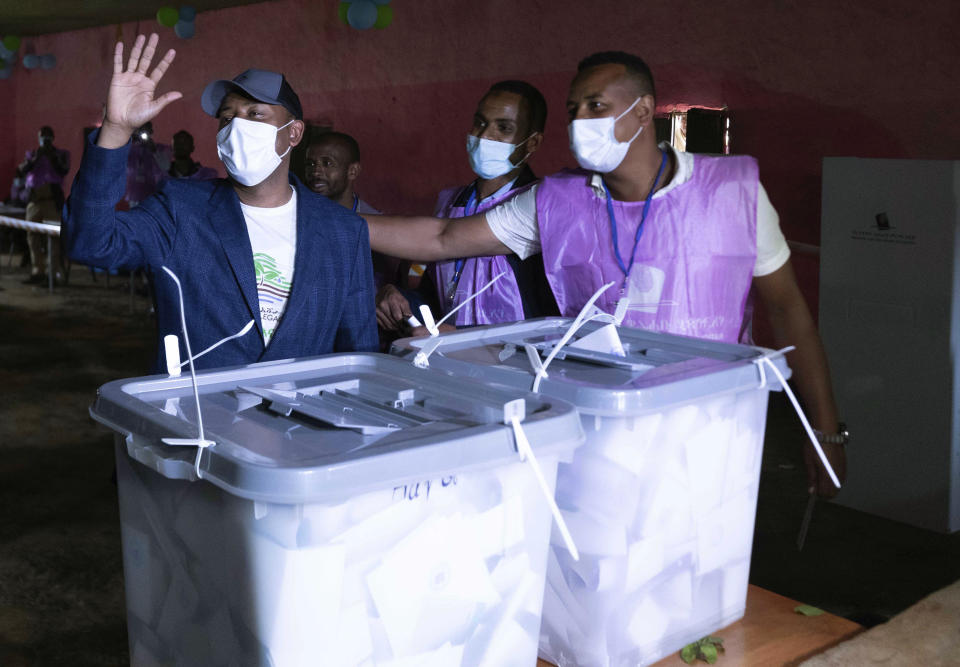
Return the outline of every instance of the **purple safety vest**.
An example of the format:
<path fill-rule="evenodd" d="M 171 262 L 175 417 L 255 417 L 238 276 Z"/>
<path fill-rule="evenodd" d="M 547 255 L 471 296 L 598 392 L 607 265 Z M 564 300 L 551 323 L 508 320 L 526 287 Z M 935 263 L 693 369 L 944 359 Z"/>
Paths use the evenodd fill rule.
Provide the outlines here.
<path fill-rule="evenodd" d="M 448 299 L 446 295 L 447 288 L 455 273 L 455 261 L 438 262 L 430 267 L 444 315 L 477 292 L 492 279 L 503 271 L 507 273 L 486 291 L 456 313 L 454 324 L 461 326 L 506 323 L 524 319 L 523 304 L 516 276 L 505 256 L 466 258 L 453 300 Z M 439 195 L 434 215 L 443 218 L 465 218 L 465 207 L 455 205 L 465 188 L 459 187 L 444 190 Z M 499 199 L 492 198 L 478 205 L 477 213 L 481 213 L 510 198 L 527 187 L 522 185 L 509 191 Z"/>
<path fill-rule="evenodd" d="M 32 169 L 26 174 L 24 187 L 28 189 L 40 187 L 47 184 L 62 185 L 64 177 L 56 171 L 49 157 L 45 154 L 37 158 Z M 62 149 L 55 149 L 61 161 L 66 162 L 69 166 L 69 152 Z M 26 152 L 26 159 L 33 159 L 37 153 L 34 149 Z"/>
<path fill-rule="evenodd" d="M 737 343 L 741 336 L 744 312 L 756 260 L 756 221 L 758 172 L 755 160 L 747 156 L 709 157 L 695 154 L 692 178 L 652 201 L 641 240 L 636 249 L 636 259 L 624 289 L 631 302 L 624 324 L 632 327 Z M 536 194 L 539 230 L 546 274 L 562 315 L 575 316 L 598 288 L 611 281 L 615 283 L 596 302 L 603 311 L 614 313 L 625 277 L 614 254 L 606 199 L 596 194 L 590 183 L 592 172 L 570 169 L 542 179 Z M 627 265 L 644 202 L 613 202 L 622 257 Z"/>

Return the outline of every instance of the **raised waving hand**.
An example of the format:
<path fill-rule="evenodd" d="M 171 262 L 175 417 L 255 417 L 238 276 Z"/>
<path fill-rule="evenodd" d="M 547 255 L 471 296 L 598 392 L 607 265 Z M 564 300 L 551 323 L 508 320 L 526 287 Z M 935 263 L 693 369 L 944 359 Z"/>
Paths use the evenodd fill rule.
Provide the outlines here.
<path fill-rule="evenodd" d="M 118 148 L 126 144 L 134 130 L 155 117 L 168 104 L 182 97 L 179 91 L 168 92 L 159 97 L 155 97 L 156 88 L 175 57 L 175 50 L 170 48 L 149 74 L 150 66 L 156 51 L 159 36 L 154 33 L 147 39 L 142 35 L 138 35 L 133 45 L 125 70 L 123 63 L 123 42 L 117 42 L 114 53 L 114 67 L 107 99 L 105 116 L 97 144 L 106 148 Z"/>

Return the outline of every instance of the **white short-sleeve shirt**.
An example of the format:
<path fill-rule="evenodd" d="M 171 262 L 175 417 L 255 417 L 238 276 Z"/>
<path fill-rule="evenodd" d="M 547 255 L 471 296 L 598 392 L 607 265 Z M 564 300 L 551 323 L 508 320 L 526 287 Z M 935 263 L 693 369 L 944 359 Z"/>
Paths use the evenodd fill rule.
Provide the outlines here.
<path fill-rule="evenodd" d="M 539 229 L 537 220 L 536 185 L 528 190 L 489 210 L 485 214 L 488 225 L 495 236 L 522 259 L 540 252 Z M 778 215 L 761 183 L 758 188 L 757 205 L 757 257 L 753 272 L 754 277 L 767 275 L 782 267 L 790 257 L 790 250 L 780 228 Z M 693 154 L 675 151 L 669 144 L 662 143 L 660 148 L 672 151 L 676 159 L 677 170 L 670 182 L 654 194 L 655 199 L 663 196 L 692 177 L 695 163 Z M 600 174 L 594 174 L 591 184 L 597 196 L 602 198 L 606 197 Z"/>

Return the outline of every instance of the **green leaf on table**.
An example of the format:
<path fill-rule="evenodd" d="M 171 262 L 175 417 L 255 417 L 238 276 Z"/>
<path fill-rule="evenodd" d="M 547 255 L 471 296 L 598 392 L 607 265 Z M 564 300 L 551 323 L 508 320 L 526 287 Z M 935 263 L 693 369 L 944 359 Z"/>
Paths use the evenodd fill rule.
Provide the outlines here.
<path fill-rule="evenodd" d="M 698 655 L 698 642 L 694 642 L 683 647 L 680 652 L 681 659 L 687 664 L 692 664 L 696 659 Z"/>
<path fill-rule="evenodd" d="M 794 607 L 794 612 L 806 616 L 818 616 L 823 614 L 825 612 L 823 610 L 810 605 L 802 604 Z"/>
<path fill-rule="evenodd" d="M 715 664 L 718 658 L 718 651 L 716 646 L 710 643 L 703 643 L 700 647 L 700 651 L 704 660 L 709 664 Z"/>

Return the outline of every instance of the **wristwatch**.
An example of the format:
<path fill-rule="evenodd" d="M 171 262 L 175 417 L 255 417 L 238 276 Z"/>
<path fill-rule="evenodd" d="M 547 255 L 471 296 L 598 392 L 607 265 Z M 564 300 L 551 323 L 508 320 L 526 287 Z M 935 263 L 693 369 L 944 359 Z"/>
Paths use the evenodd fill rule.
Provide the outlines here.
<path fill-rule="evenodd" d="M 825 433 L 817 429 L 813 429 L 814 434 L 819 442 L 825 444 L 835 444 L 844 446 L 848 444 L 850 439 L 850 434 L 846 424 L 842 422 L 838 422 L 838 429 L 836 433 Z"/>

